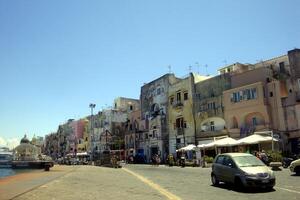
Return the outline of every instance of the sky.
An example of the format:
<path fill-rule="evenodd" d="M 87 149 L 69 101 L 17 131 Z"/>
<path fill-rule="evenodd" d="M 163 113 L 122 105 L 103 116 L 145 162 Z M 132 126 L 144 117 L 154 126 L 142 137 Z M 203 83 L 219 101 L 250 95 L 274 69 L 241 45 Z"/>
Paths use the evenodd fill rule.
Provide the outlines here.
<path fill-rule="evenodd" d="M 90 114 L 89 103 L 96 103 L 96 112 L 111 105 L 115 97 L 139 98 L 141 86 L 169 72 L 168 65 L 176 76 L 181 77 L 189 73 L 189 66 L 192 66 L 192 71 L 202 74 L 216 75 L 218 69 L 225 65 L 236 62 L 253 63 L 285 54 L 289 50 L 300 47 L 300 0 L 247 0 L 243 1 L 229 0 L 215 0 L 207 1 L 191 0 L 187 1 L 175 0 L 153 0 L 149 1 L 129 0 L 91 0 L 87 1 L 69 0 L 25 0 L 1 0 L 0 8 L 0 142 L 5 143 L 23 137 L 26 133 L 30 138 L 34 135 L 41 136 L 57 131 L 58 126 L 71 118 L 79 119 Z"/>

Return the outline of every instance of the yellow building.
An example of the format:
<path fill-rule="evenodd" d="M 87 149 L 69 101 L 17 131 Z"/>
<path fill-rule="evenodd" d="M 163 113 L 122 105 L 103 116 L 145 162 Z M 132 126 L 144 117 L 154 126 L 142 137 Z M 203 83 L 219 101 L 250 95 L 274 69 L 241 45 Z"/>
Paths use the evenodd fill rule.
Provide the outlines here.
<path fill-rule="evenodd" d="M 182 79 L 178 79 L 178 81 L 170 85 L 169 90 L 169 97 L 168 116 L 169 122 L 168 120 L 169 136 L 169 152 L 175 154 L 177 149 L 178 149 L 189 144 L 195 144 L 195 119 L 193 113 L 193 102 L 194 84 L 200 81 L 204 80 L 208 78 L 207 76 L 202 76 L 192 73 L 190 73 L 188 77 Z"/>

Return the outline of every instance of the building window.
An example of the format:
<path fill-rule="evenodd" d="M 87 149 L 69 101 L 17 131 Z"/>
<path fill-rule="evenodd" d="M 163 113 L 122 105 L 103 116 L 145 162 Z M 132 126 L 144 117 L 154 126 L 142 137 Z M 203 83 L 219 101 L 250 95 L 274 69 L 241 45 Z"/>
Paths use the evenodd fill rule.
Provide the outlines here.
<path fill-rule="evenodd" d="M 273 92 L 270 92 L 270 97 L 273 97 Z"/>
<path fill-rule="evenodd" d="M 129 108 L 130 110 L 131 112 L 133 110 L 133 106 L 131 104 Z"/>
<path fill-rule="evenodd" d="M 183 123 L 183 128 L 187 128 L 187 124 L 185 120 Z"/>
<path fill-rule="evenodd" d="M 161 89 L 159 87 L 157 90 L 157 95 L 160 95 L 161 91 Z"/>
<path fill-rule="evenodd" d="M 176 96 L 176 100 L 177 102 L 181 102 L 181 93 L 179 91 Z"/>
<path fill-rule="evenodd" d="M 257 97 L 257 95 L 256 88 L 250 88 L 252 89 L 247 89 L 235 92 L 234 91 L 231 95 L 231 102 L 239 102 L 245 100 L 249 100 L 258 98 Z"/>
<path fill-rule="evenodd" d="M 153 130 L 153 136 L 154 138 L 158 136 L 157 134 L 157 130 Z"/>
<path fill-rule="evenodd" d="M 256 88 L 252 88 L 251 91 L 251 96 L 250 94 L 251 99 L 256 99 L 257 97 Z"/>
<path fill-rule="evenodd" d="M 208 110 L 213 109 L 215 109 L 216 105 L 215 107 L 215 102 L 211 102 L 210 104 L 209 102 L 207 106 Z"/>
<path fill-rule="evenodd" d="M 232 128 L 238 128 L 238 123 L 236 117 L 233 117 L 232 120 L 232 124 L 233 124 Z"/>
<path fill-rule="evenodd" d="M 170 100 L 170 104 L 173 105 L 174 101 L 174 97 L 171 97 Z"/>
<path fill-rule="evenodd" d="M 284 62 L 280 62 L 279 65 L 280 74 L 281 73 L 285 73 L 285 63 Z"/>
<path fill-rule="evenodd" d="M 188 100 L 188 93 L 186 91 L 184 94 L 184 100 Z"/>
<path fill-rule="evenodd" d="M 115 103 L 115 110 L 117 107 L 117 103 Z"/>
<path fill-rule="evenodd" d="M 257 124 L 257 120 L 255 116 L 254 118 L 253 116 L 252 121 L 253 126 L 256 126 Z"/>
<path fill-rule="evenodd" d="M 214 121 L 211 121 L 210 124 L 210 129 L 211 131 L 215 131 L 215 126 Z"/>
<path fill-rule="evenodd" d="M 183 118 L 177 118 L 176 121 L 176 128 L 183 128 Z"/>

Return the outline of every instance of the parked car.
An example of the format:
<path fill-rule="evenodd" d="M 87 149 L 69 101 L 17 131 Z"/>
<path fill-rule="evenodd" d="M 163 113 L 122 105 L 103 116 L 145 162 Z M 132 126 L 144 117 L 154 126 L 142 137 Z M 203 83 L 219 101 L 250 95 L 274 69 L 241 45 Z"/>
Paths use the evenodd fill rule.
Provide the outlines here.
<path fill-rule="evenodd" d="M 218 155 L 215 159 L 212 166 L 211 179 L 213 185 L 217 185 L 221 182 L 230 183 L 235 185 L 238 187 L 260 187 L 270 189 L 274 188 L 275 182 L 275 177 L 274 172 L 265 165 L 261 160 L 254 156 L 250 154 L 244 153 L 226 153 Z"/>
<path fill-rule="evenodd" d="M 298 175 L 300 175 L 300 159 L 296 160 L 292 162 L 291 161 L 290 167 L 290 171 L 296 173 Z"/>

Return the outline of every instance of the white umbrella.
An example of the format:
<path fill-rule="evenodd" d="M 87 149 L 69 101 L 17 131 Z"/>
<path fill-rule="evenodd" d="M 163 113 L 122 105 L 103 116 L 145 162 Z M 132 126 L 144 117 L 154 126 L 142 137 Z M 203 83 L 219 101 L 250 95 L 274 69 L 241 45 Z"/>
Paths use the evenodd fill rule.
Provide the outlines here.
<path fill-rule="evenodd" d="M 199 148 L 203 148 L 218 147 L 226 147 L 238 145 L 239 143 L 238 141 L 232 138 L 228 137 L 218 140 L 215 141 L 207 144 L 202 145 L 198 145 Z"/>
<path fill-rule="evenodd" d="M 180 148 L 179 150 L 185 150 L 186 151 L 193 150 L 196 146 L 192 144 L 188 145 L 185 147 Z"/>
<path fill-rule="evenodd" d="M 228 137 L 223 139 L 217 140 L 215 142 L 215 146 L 220 147 L 225 147 L 238 145 L 239 143 L 238 141 L 232 138 Z"/>
<path fill-rule="evenodd" d="M 200 144 L 196 146 L 199 148 L 204 148 L 206 144 Z"/>
<path fill-rule="evenodd" d="M 257 144 L 263 142 L 274 141 L 278 141 L 278 140 L 273 138 L 269 136 L 263 136 L 255 134 L 251 135 L 247 137 L 243 138 L 239 140 L 238 139 L 239 144 Z"/>

